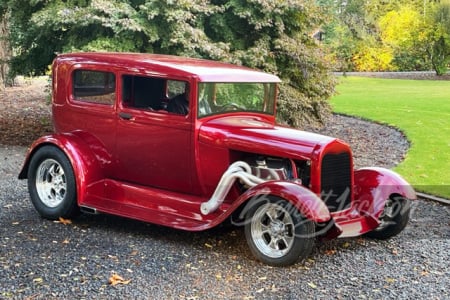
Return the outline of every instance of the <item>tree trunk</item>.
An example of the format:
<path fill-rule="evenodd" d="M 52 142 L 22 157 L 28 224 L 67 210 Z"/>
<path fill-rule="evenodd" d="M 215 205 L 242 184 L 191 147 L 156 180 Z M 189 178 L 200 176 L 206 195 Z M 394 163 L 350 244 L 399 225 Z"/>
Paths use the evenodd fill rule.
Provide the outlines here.
<path fill-rule="evenodd" d="M 8 29 L 7 18 L 6 14 L 1 17 L 0 23 L 0 90 L 4 89 L 7 83 L 7 79 L 9 68 L 9 62 L 11 55 L 11 49 L 8 40 Z"/>

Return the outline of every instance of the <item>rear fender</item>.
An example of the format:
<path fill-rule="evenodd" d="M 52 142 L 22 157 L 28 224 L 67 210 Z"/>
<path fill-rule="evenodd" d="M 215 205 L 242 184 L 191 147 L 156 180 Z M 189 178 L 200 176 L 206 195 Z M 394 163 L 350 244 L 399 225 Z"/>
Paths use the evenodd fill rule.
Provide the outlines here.
<path fill-rule="evenodd" d="M 328 222 L 331 218 L 330 212 L 322 200 L 315 194 L 303 186 L 291 182 L 283 181 L 268 181 L 253 187 L 248 190 L 237 199 L 238 204 L 239 203 L 249 202 L 255 199 L 263 201 L 269 197 L 275 197 L 283 199 L 291 203 L 295 207 L 307 218 L 317 223 L 321 223 Z M 245 205 L 241 215 L 241 217 L 246 210 Z"/>
<path fill-rule="evenodd" d="M 385 203 L 392 195 L 399 195 L 407 199 L 413 200 L 417 198 L 414 190 L 407 181 L 398 174 L 390 170 L 383 168 L 364 168 L 354 171 L 354 205 L 360 212 L 364 212 L 378 218 L 384 209 Z"/>
<path fill-rule="evenodd" d="M 60 149 L 68 158 L 72 166 L 75 176 L 77 188 L 77 194 L 78 204 L 81 205 L 86 196 L 86 190 L 91 184 L 104 178 L 104 173 L 100 161 L 104 163 L 112 160 L 106 154 L 106 152 L 95 146 L 94 149 L 98 149 L 94 153 L 91 142 L 87 143 L 87 140 L 75 134 L 70 133 L 68 134 L 54 134 L 41 137 L 33 143 L 29 150 L 23 167 L 19 175 L 19 179 L 26 179 L 31 158 L 41 147 L 45 146 L 52 145 Z"/>

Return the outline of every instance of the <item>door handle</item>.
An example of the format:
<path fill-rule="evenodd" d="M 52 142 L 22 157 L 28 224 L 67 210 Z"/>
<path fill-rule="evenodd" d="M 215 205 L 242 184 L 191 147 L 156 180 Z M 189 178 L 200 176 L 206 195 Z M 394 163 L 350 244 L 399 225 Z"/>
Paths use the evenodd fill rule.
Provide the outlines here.
<path fill-rule="evenodd" d="M 131 114 L 123 112 L 120 112 L 119 115 L 119 117 L 125 120 L 130 120 L 134 117 Z"/>

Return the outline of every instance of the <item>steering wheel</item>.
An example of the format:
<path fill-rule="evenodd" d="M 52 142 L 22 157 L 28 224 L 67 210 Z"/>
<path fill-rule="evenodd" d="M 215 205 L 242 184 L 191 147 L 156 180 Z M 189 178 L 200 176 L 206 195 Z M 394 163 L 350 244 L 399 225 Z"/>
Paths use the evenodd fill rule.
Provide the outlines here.
<path fill-rule="evenodd" d="M 228 102 L 230 103 L 226 103 L 223 105 L 219 106 L 220 110 L 220 111 L 224 111 L 228 109 L 229 108 L 234 109 L 232 110 L 237 110 L 239 109 L 244 110 L 244 108 L 233 102 Z"/>

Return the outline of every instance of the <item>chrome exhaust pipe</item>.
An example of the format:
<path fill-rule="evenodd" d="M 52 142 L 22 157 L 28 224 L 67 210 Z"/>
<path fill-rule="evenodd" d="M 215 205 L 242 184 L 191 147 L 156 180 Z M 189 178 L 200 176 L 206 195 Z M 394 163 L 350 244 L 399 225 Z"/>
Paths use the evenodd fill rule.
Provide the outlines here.
<path fill-rule="evenodd" d="M 250 165 L 245 162 L 241 161 L 237 161 L 231 165 L 224 173 L 221 178 L 218 185 L 211 198 L 206 202 L 202 202 L 200 209 L 202 214 L 206 215 L 211 213 L 218 209 L 218 208 L 223 202 L 226 196 L 237 179 L 241 179 L 246 186 L 252 187 L 264 182 L 267 181 L 256 176 L 252 174 Z"/>

